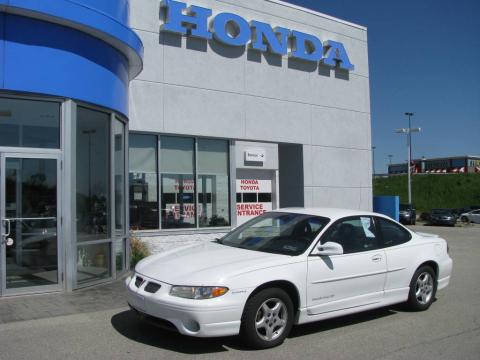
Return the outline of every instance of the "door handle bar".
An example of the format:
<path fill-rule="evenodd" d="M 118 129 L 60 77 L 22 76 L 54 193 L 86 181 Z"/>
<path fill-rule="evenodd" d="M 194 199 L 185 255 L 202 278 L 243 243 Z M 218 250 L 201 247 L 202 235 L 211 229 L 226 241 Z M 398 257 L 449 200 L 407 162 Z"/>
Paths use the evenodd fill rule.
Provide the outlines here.
<path fill-rule="evenodd" d="M 5 224 L 5 228 L 9 230 L 7 231 L 2 235 L 5 237 L 9 236 L 11 232 L 11 224 L 10 219 L 3 219 L 3 221 Z"/>

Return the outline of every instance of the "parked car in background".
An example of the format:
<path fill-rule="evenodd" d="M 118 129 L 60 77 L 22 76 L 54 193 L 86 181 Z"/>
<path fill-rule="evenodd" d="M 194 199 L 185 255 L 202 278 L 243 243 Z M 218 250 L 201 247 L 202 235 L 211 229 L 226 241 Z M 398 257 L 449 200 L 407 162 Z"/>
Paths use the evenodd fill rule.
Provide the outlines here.
<path fill-rule="evenodd" d="M 400 214 L 399 219 L 400 223 L 404 224 L 405 225 L 415 225 L 416 221 L 416 211 L 415 207 L 411 204 L 400 204 Z"/>
<path fill-rule="evenodd" d="M 438 225 L 455 226 L 457 219 L 456 215 L 449 209 L 433 209 L 431 212 L 430 217 L 429 215 L 428 223 L 432 225 Z"/>
<path fill-rule="evenodd" d="M 230 336 L 240 334 L 248 345 L 255 348 L 267 348 L 281 344 L 288 335 L 293 325 L 317 321 L 404 302 L 415 311 L 427 310 L 434 301 L 436 292 L 449 284 L 453 261 L 449 256 L 447 242 L 436 235 L 414 232 L 381 214 L 339 209 L 310 209 L 296 208 L 271 211 L 257 217 L 236 228 L 218 240 L 171 250 L 148 257 L 138 263 L 133 274 L 126 279 L 128 303 L 135 312 L 150 322 L 185 335 L 200 337 Z"/>
<path fill-rule="evenodd" d="M 469 212 L 463 213 L 460 215 L 460 219 L 463 223 L 464 222 L 480 223 L 480 210 L 474 210 Z"/>

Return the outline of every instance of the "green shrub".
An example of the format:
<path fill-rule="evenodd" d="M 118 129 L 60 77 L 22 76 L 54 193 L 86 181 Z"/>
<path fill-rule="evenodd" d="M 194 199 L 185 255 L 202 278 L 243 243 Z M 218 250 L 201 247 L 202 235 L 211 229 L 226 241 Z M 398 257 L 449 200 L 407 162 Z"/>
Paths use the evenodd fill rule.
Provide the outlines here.
<path fill-rule="evenodd" d="M 146 257 L 150 255 L 150 251 L 145 243 L 135 236 L 132 236 L 130 240 L 131 254 L 131 260 L 130 265 L 132 269 L 134 268 L 139 261 Z"/>
<path fill-rule="evenodd" d="M 464 174 L 415 174 L 412 178 L 412 200 L 417 210 L 417 214 L 423 212 L 427 212 L 434 208 L 462 208 L 467 206 L 480 204 L 480 174 L 476 173 L 468 173 Z M 399 195 L 401 203 L 408 203 L 407 190 L 407 175 L 398 175 L 387 178 L 376 178 L 373 182 L 373 189 L 374 195 Z"/>

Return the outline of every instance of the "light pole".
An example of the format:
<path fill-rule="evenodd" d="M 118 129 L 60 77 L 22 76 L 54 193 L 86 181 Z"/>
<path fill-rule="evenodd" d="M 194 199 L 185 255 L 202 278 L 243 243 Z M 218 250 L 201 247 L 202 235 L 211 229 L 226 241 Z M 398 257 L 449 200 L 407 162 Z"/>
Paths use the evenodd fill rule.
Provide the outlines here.
<path fill-rule="evenodd" d="M 410 168 L 410 163 L 412 159 L 412 148 L 411 135 L 411 131 L 408 132 L 409 141 L 408 139 L 409 145 L 409 149 L 410 147 L 409 154 L 409 170 Z M 408 128 L 411 129 L 411 117 L 415 114 L 411 112 L 405 112 L 405 115 L 408 116 L 408 124 L 409 124 Z"/>
<path fill-rule="evenodd" d="M 393 164 L 392 163 L 392 159 L 393 155 L 391 154 L 388 155 L 389 161 L 389 165 Z"/>
<path fill-rule="evenodd" d="M 420 132 L 422 128 L 412 128 L 411 125 L 411 118 L 414 114 L 410 112 L 408 112 L 404 114 L 407 115 L 409 120 L 409 126 L 408 128 L 404 128 L 396 129 L 395 132 L 398 133 L 406 134 L 407 136 L 407 151 L 408 155 L 407 166 L 407 170 L 408 178 L 407 176 L 408 192 L 408 203 L 410 207 L 412 205 L 411 192 L 411 162 L 412 158 L 411 139 L 411 133 L 414 132 Z"/>

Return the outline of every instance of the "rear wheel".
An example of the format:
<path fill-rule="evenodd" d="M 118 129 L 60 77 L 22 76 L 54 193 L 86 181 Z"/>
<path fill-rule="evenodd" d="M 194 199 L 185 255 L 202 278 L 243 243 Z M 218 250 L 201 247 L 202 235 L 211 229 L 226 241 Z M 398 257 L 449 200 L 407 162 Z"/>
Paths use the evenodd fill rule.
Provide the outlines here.
<path fill-rule="evenodd" d="M 435 297 L 437 286 L 435 271 L 429 266 L 422 266 L 417 270 L 412 278 L 410 285 L 409 297 L 407 303 L 410 308 L 415 311 L 420 311 L 427 310 L 432 303 Z"/>
<path fill-rule="evenodd" d="M 279 288 L 268 288 L 260 291 L 248 300 L 243 313 L 240 334 L 245 344 L 253 348 L 262 349 L 273 347 L 282 343 L 288 335 L 293 324 L 293 319 L 294 313 L 292 301 L 287 293 L 283 290 Z"/>

